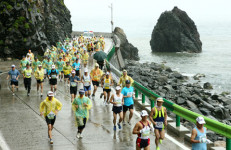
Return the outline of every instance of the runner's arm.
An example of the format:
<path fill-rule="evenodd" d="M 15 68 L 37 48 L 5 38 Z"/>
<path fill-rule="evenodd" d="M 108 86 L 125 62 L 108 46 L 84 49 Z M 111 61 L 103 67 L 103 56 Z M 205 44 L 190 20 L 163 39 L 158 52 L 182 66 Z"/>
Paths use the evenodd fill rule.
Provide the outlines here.
<path fill-rule="evenodd" d="M 62 103 L 58 100 L 56 100 L 56 110 L 59 111 L 62 109 Z"/>
<path fill-rule="evenodd" d="M 190 143 L 200 143 L 200 141 L 198 140 L 194 140 L 197 135 L 197 133 L 196 129 L 193 129 L 192 132 L 190 141 L 192 142 Z"/>
<path fill-rule="evenodd" d="M 166 127 L 167 125 L 167 111 L 165 107 L 164 108 L 164 123 Z"/>
<path fill-rule="evenodd" d="M 136 123 L 135 127 L 133 129 L 133 134 L 140 134 L 139 125 L 139 123 Z"/>
<path fill-rule="evenodd" d="M 155 114 L 154 108 L 152 108 L 152 109 L 149 116 L 150 121 L 154 124 L 152 125 L 156 125 L 156 124 L 153 119 L 153 117 Z"/>
<path fill-rule="evenodd" d="M 114 95 L 113 93 L 110 99 L 110 103 L 112 104 L 116 104 L 114 101 L 113 103 Z"/>
<path fill-rule="evenodd" d="M 40 103 L 40 116 L 42 116 L 44 111 L 45 104 L 44 101 Z"/>
<path fill-rule="evenodd" d="M 8 80 L 10 76 L 8 73 L 6 80 Z"/>

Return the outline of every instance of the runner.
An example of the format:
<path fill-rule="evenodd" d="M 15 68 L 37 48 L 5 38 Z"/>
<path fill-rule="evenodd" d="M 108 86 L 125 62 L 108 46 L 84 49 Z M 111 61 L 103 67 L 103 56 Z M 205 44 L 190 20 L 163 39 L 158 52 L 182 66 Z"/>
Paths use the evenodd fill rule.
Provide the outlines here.
<path fill-rule="evenodd" d="M 34 75 L 35 75 L 35 77 L 37 81 L 37 95 L 39 92 L 39 87 L 41 87 L 41 93 L 40 91 L 41 95 L 40 93 L 41 98 L 43 95 L 43 89 L 44 75 L 44 71 L 41 64 L 37 66 L 39 67 L 38 68 Z"/>
<path fill-rule="evenodd" d="M 10 85 L 11 83 L 11 87 L 13 94 L 12 93 L 13 97 L 15 95 L 14 90 L 14 88 L 15 86 L 18 92 L 18 79 L 20 74 L 18 70 L 16 68 L 15 70 L 15 65 L 13 65 L 11 66 L 12 70 L 11 69 L 8 73 L 8 75 L 6 79 L 8 80 L 10 76 L 11 77 L 11 81 Z"/>
<path fill-rule="evenodd" d="M 85 127 L 87 121 L 89 117 L 89 109 L 91 109 L 92 105 L 91 100 L 87 97 L 84 96 L 84 92 L 85 93 L 83 89 L 80 89 L 79 94 L 81 95 L 77 98 L 75 98 L 72 104 L 74 112 L 75 112 L 77 125 L 78 127 L 78 131 L 76 137 L 79 138 L 83 138 L 82 133 Z"/>
<path fill-rule="evenodd" d="M 44 61 L 43 59 L 42 64 L 44 72 L 44 79 L 46 79 L 47 75 L 47 65 L 46 67 L 47 61 L 47 56 L 44 56 Z"/>
<path fill-rule="evenodd" d="M 196 122 L 196 127 L 192 130 L 191 139 L 192 146 L 192 150 L 207 150 L 207 143 L 209 143 L 206 135 L 206 131 L 207 131 L 206 127 L 204 127 L 205 122 L 206 123 L 203 117 L 200 116 L 196 118 L 197 124 Z"/>
<path fill-rule="evenodd" d="M 150 136 L 150 131 L 153 131 L 153 129 L 150 125 L 150 122 L 146 119 L 148 118 L 148 114 L 146 110 L 142 110 L 141 114 L 141 118 L 143 118 L 137 123 L 136 123 L 135 127 L 133 129 L 133 134 L 137 134 L 138 136 L 136 142 L 136 150 L 142 150 L 140 149 L 144 148 L 144 150 L 150 150 L 150 141 L 149 134 Z"/>
<path fill-rule="evenodd" d="M 63 75 L 64 75 L 63 71 L 63 67 L 65 63 L 64 62 L 63 60 L 62 62 L 62 57 L 59 57 L 59 59 L 56 63 L 57 69 L 61 74 L 60 76 L 59 74 L 59 78 L 62 83 Z"/>
<path fill-rule="evenodd" d="M 33 62 L 32 63 L 32 68 L 35 73 L 38 67 L 39 64 L 40 66 L 41 62 L 37 60 L 39 59 L 36 57 L 35 57 Z"/>
<path fill-rule="evenodd" d="M 91 92 L 91 83 L 92 81 L 90 75 L 88 74 L 88 70 L 86 67 L 84 70 L 84 74 L 81 79 L 82 84 L 83 83 L 85 94 L 85 96 L 90 98 Z"/>
<path fill-rule="evenodd" d="M 30 68 L 30 64 L 28 63 L 27 62 L 26 69 L 24 69 L 22 75 L 23 73 L 24 83 L 25 88 L 27 91 L 27 96 L 31 95 L 30 94 L 31 86 L 31 81 L 32 69 Z"/>
<path fill-rule="evenodd" d="M 47 71 L 46 69 L 47 75 L 48 73 L 52 68 L 53 62 L 51 61 L 51 57 L 48 57 L 48 59 L 46 63 L 46 67 Z"/>
<path fill-rule="evenodd" d="M 46 122 L 48 126 L 48 136 L 50 140 L 50 144 L 53 144 L 52 136 L 52 132 L 54 124 L 56 119 L 56 115 L 58 114 L 58 111 L 60 111 L 62 107 L 62 103 L 58 100 L 55 98 L 54 97 L 54 93 L 51 91 L 49 91 L 47 95 L 47 97 L 42 103 L 41 101 L 40 108 L 40 116 L 44 115 L 44 116 L 46 120 Z"/>
<path fill-rule="evenodd" d="M 104 104 L 107 105 L 108 105 L 110 96 L 111 88 L 112 84 L 113 86 L 113 81 L 110 77 L 109 75 L 111 74 L 108 72 L 107 71 L 106 76 L 101 82 L 101 85 L 103 89 L 104 95 Z M 107 98 L 107 102 L 106 100 Z"/>
<path fill-rule="evenodd" d="M 28 62 L 30 61 L 26 60 L 25 56 L 23 56 L 21 61 L 20 64 L 21 71 L 22 73 L 25 68 L 26 70 L 26 64 L 30 63 Z"/>
<path fill-rule="evenodd" d="M 73 101 L 76 97 L 78 85 L 78 82 L 80 82 L 80 80 L 78 76 L 75 76 L 75 70 L 72 71 L 72 76 L 70 76 L 70 90 L 71 98 L 71 102 L 73 102 Z"/>
<path fill-rule="evenodd" d="M 82 56 L 82 60 L 83 64 L 88 64 L 88 60 L 89 56 L 86 50 L 84 50 L 84 52 Z"/>
<path fill-rule="evenodd" d="M 69 86 L 70 82 L 69 80 L 72 69 L 72 67 L 71 67 L 69 62 L 66 62 L 66 64 L 63 68 L 64 76 L 64 85 L 66 85 L 66 80 L 68 80 L 68 82 L 67 86 Z"/>
<path fill-rule="evenodd" d="M 78 58 L 76 58 L 76 62 L 74 62 L 72 66 L 73 68 L 76 72 L 76 74 L 74 74 L 80 78 L 81 72 L 80 66 L 81 68 L 80 63 Z"/>
<path fill-rule="evenodd" d="M 157 106 L 153 107 L 152 109 L 149 117 L 154 126 L 155 130 L 154 131 L 156 137 L 155 140 L 156 146 L 156 150 L 157 150 L 161 149 L 159 147 L 159 143 L 162 144 L 162 142 L 165 136 L 165 132 L 164 127 L 167 126 L 167 113 L 166 108 L 162 106 L 164 101 L 163 102 L 163 98 L 159 97 L 158 99 L 157 97 Z"/>
<path fill-rule="evenodd" d="M 57 81 L 59 74 L 59 72 L 56 68 L 55 70 L 55 65 L 52 65 L 52 69 L 48 72 L 48 78 L 50 79 L 49 82 L 51 87 L 51 91 L 55 92 L 54 93 L 54 95 L 56 95 L 57 85 Z"/>
<path fill-rule="evenodd" d="M 28 52 L 28 53 L 30 57 L 30 58 L 33 62 L 34 58 L 34 55 L 31 51 L 30 49 Z"/>
<path fill-rule="evenodd" d="M 120 123 L 121 123 L 123 119 L 122 106 L 124 102 L 124 99 L 122 94 L 121 93 L 121 88 L 122 87 L 118 86 L 116 88 L 116 93 L 114 94 L 112 94 L 110 101 L 111 104 L 112 102 L 113 106 L 112 110 L 113 112 L 113 122 L 114 126 L 113 129 L 115 132 L 116 128 L 116 124 L 117 114 L 119 114 L 119 122 L 117 124 L 119 129 L 121 129 L 121 127 Z"/>
<path fill-rule="evenodd" d="M 126 113 L 128 109 L 130 111 L 128 123 L 130 126 L 131 124 L 130 122 L 133 115 L 133 110 L 134 100 L 133 102 L 134 96 L 134 89 L 135 88 L 131 87 L 130 80 L 126 80 L 126 87 L 123 88 L 121 94 L 122 92 L 124 100 L 123 111 L 123 123 L 125 126 L 124 118 L 125 120 Z"/>
<path fill-rule="evenodd" d="M 90 74 L 94 88 L 94 90 L 92 96 L 93 98 L 95 95 L 95 91 L 96 93 L 97 88 L 99 85 L 100 79 L 103 73 L 102 70 L 99 69 L 99 66 L 96 62 L 95 67 L 91 72 Z"/>
<path fill-rule="evenodd" d="M 29 63 L 31 66 L 32 61 L 29 53 L 27 53 L 26 58 L 26 59 Z"/>
<path fill-rule="evenodd" d="M 130 83 L 133 84 L 134 82 L 134 81 L 131 77 L 127 75 L 127 71 L 125 70 L 123 70 L 123 74 L 120 78 L 119 80 L 119 84 L 117 85 L 121 85 L 122 83 L 122 88 L 126 86 L 126 82 L 125 84 L 126 80 L 130 80 Z"/>

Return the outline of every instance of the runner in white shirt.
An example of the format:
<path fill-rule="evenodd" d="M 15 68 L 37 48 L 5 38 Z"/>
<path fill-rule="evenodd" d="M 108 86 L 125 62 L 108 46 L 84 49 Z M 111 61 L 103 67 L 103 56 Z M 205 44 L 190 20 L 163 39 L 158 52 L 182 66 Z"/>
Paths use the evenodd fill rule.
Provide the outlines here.
<path fill-rule="evenodd" d="M 81 79 L 82 84 L 83 83 L 85 94 L 85 96 L 90 98 L 91 92 L 91 83 L 92 81 L 90 75 L 88 74 L 88 70 L 86 67 L 84 70 L 84 74 Z"/>
<path fill-rule="evenodd" d="M 123 119 L 123 115 L 122 108 L 124 101 L 123 95 L 121 93 L 121 88 L 122 87 L 118 86 L 116 88 L 116 93 L 111 96 L 110 103 L 114 104 L 113 105 L 112 112 L 113 110 L 113 116 L 114 120 L 113 118 L 114 127 L 113 128 L 115 132 L 116 128 L 116 123 L 117 115 L 118 113 L 120 118 L 118 123 L 117 124 L 119 129 L 121 129 L 121 127 L 120 123 L 121 123 Z"/>

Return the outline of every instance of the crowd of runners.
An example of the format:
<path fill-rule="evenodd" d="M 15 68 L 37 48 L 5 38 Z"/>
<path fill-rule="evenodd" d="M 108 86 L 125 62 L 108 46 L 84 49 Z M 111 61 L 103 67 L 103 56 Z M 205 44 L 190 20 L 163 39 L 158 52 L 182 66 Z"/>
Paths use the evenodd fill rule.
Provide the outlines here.
<path fill-rule="evenodd" d="M 15 87 L 18 91 L 18 81 L 21 73 L 24 80 L 24 86 L 26 90 L 27 96 L 30 96 L 32 76 L 32 74 L 37 82 L 37 92 L 38 96 L 43 97 L 43 82 L 49 82 L 50 90 L 45 92 L 47 93 L 45 100 L 40 103 L 40 115 L 45 117 L 48 127 L 48 137 L 51 144 L 53 144 L 52 135 L 52 130 L 58 113 L 62 108 L 62 104 L 59 100 L 55 98 L 58 87 L 57 86 L 57 82 L 63 82 L 65 87 L 69 88 L 71 97 L 70 101 L 72 104 L 72 108 L 75 114 L 75 118 L 78 129 L 76 137 L 81 138 L 83 137 L 82 133 L 89 117 L 89 111 L 92 106 L 91 100 L 96 99 L 95 96 L 99 86 L 101 86 L 103 90 L 99 98 L 103 98 L 104 105 L 112 104 L 114 131 L 122 129 L 122 125 L 131 125 L 131 120 L 133 116 L 134 96 L 133 79 L 127 75 L 127 71 L 123 69 L 123 73 L 120 78 L 118 83 L 114 83 L 112 74 L 109 68 L 101 66 L 97 63 L 95 63 L 93 69 L 88 68 L 89 58 L 95 53 L 99 51 L 104 51 L 105 46 L 105 42 L 102 36 L 89 39 L 82 36 L 71 39 L 67 38 L 62 43 L 61 41 L 57 42 L 56 46 L 52 46 L 51 48 L 47 49 L 42 60 L 36 58 L 30 49 L 27 54 L 27 55 L 23 57 L 20 63 L 20 70 L 17 70 L 15 65 L 12 65 L 7 77 L 8 80 L 10 77 L 10 83 L 13 95 L 15 95 Z M 165 107 L 163 107 L 163 98 L 158 97 L 156 106 L 152 109 L 149 115 L 146 110 L 142 110 L 140 115 L 142 119 L 134 125 L 133 133 L 138 135 L 136 142 L 136 150 L 144 148 L 146 150 L 150 149 L 150 133 L 154 132 L 156 137 L 155 140 L 157 150 L 160 149 L 159 144 L 161 144 L 165 136 L 165 132 L 164 128 L 167 124 L 167 111 Z M 125 120 L 126 112 L 129 111 L 129 116 L 127 120 Z M 112 92 L 113 85 L 115 88 L 115 92 Z M 119 116 L 119 120 L 117 122 L 117 115 Z"/>

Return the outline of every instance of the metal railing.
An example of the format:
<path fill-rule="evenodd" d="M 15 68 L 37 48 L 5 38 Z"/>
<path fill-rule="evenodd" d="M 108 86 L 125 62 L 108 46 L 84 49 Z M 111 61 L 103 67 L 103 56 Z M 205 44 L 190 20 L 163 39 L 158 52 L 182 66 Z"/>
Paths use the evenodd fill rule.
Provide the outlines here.
<path fill-rule="evenodd" d="M 226 150 L 231 150 L 231 126 L 209 118 L 197 113 L 193 112 L 174 103 L 166 99 L 163 99 L 164 101 L 163 105 L 170 111 L 176 114 L 176 127 L 180 127 L 180 117 L 181 117 L 191 122 L 196 123 L 196 118 L 199 116 L 203 116 L 206 122 L 205 127 L 225 137 L 226 137 Z M 142 95 L 142 102 L 144 105 L 145 101 L 145 97 L 148 97 L 151 103 L 151 108 L 153 108 L 155 104 L 156 99 L 160 96 L 143 86 L 139 83 L 135 81 L 133 85 L 135 89 L 135 97 L 138 98 L 139 96 L 139 91 Z M 106 61 L 107 64 L 110 65 L 111 72 L 112 72 L 119 77 L 122 75 L 122 72 L 120 71 L 116 68 L 109 62 L 115 52 L 115 48 L 113 45 L 113 47 L 109 53 L 107 58 Z"/>

